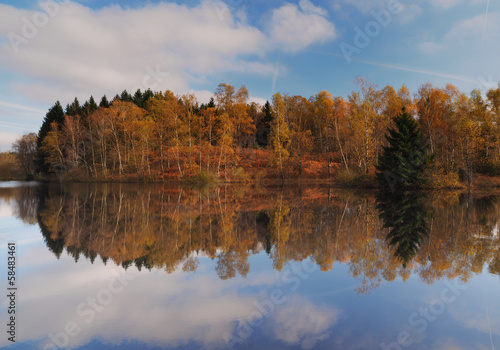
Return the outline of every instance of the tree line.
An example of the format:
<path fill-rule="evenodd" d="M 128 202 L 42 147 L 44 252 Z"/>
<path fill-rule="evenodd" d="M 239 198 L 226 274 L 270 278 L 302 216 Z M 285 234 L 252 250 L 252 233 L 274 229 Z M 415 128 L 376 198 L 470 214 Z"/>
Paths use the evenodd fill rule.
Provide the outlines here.
<path fill-rule="evenodd" d="M 421 86 L 413 96 L 404 85 L 398 90 L 389 85 L 381 89 L 360 77 L 356 82 L 358 88 L 346 98 L 333 96 L 324 90 L 308 98 L 277 93 L 263 106 L 249 102 L 249 94 L 244 85 L 239 88 L 221 83 L 208 104 L 199 103 L 193 94 L 178 96 L 171 91 L 157 92 L 139 90 L 132 96 L 126 91 L 109 101 L 104 95 L 98 105 L 92 96 L 82 105 L 76 99 L 64 109 L 58 101 L 46 114 L 38 134 L 25 135 L 14 143 L 13 148 L 25 176 L 31 178 L 41 174 L 67 179 L 139 179 L 153 181 L 200 176 L 237 180 L 247 173 L 256 176 L 256 169 L 262 170 L 266 176 L 285 177 L 311 176 L 330 177 L 339 173 L 372 174 L 387 142 L 385 135 L 395 125 L 393 120 L 405 108 L 408 114 L 416 120 L 434 156 L 431 174 L 471 180 L 474 173 L 497 175 L 500 168 L 500 87 L 488 91 L 484 98 L 479 90 L 473 90 L 469 96 L 450 84 L 440 88 L 428 83 Z"/>

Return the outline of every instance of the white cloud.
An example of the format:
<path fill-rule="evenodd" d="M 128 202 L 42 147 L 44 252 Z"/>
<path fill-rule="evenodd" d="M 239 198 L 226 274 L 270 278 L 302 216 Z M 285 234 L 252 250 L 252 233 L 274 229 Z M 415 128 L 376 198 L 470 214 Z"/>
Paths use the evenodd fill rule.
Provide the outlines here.
<path fill-rule="evenodd" d="M 206 348 L 216 343 L 221 347 L 224 343 L 222 335 L 233 331 L 234 319 L 246 316 L 255 309 L 252 296 L 240 296 L 232 290 L 239 280 L 221 281 L 213 273 L 205 274 L 200 271 L 193 275 L 186 275 L 182 271 L 169 274 L 160 270 L 138 272 L 135 268 L 129 268 L 126 273 L 134 278 L 119 292 L 112 292 L 112 301 L 101 310 L 95 312 L 95 318 L 89 321 L 89 313 L 78 312 L 77 307 L 81 304 L 88 305 L 80 310 L 88 312 L 91 308 L 88 303 L 90 298 L 98 298 L 103 290 L 110 290 L 110 282 L 114 280 L 115 273 L 122 274 L 124 269 L 115 266 L 109 261 L 106 267 L 97 259 L 92 266 L 89 261 L 82 260 L 77 264 L 72 263 L 72 258 L 63 255 L 59 261 L 44 246 L 42 242 L 25 250 L 26 259 L 21 255 L 19 269 L 23 271 L 23 308 L 19 310 L 19 319 L 23 319 L 23 331 L 16 340 L 20 342 L 30 341 L 41 342 L 42 346 L 49 342 L 48 335 L 63 332 L 67 323 L 72 321 L 76 323 L 81 330 L 79 334 L 69 339 L 68 349 L 84 346 L 94 339 L 107 343 L 118 345 L 127 339 L 134 339 L 140 342 L 161 344 L 163 346 L 174 346 L 192 341 Z M 0 347 L 7 345 L 7 339 L 0 340 Z M 112 288 L 119 288 L 121 283 L 115 282 Z M 52 272 L 40 274 L 41 269 Z M 145 290 L 149 297 L 143 298 Z"/>
<path fill-rule="evenodd" d="M 467 39 L 479 42 L 483 39 L 483 30 L 485 35 L 485 39 L 491 42 L 500 37 L 499 33 L 500 27 L 499 23 L 500 17 L 500 13 L 490 13 L 487 19 L 487 14 L 482 14 L 457 22 L 445 36 L 445 40 L 449 42 L 457 42 L 462 43 Z"/>
<path fill-rule="evenodd" d="M 3 152 L 11 150 L 12 146 L 12 145 L 17 139 L 21 137 L 22 133 L 18 133 L 6 132 L 0 131 L 0 152 Z"/>
<path fill-rule="evenodd" d="M 1 199 L 0 202 L 0 218 L 8 218 L 12 216 L 13 216 L 13 210 L 12 206 L 7 203 L 5 199 Z M 1 241 L 3 241 L 2 239 Z"/>
<path fill-rule="evenodd" d="M 214 98 L 214 93 L 210 91 L 206 90 L 191 90 L 190 93 L 192 93 L 196 96 L 197 100 L 201 103 L 208 103 L 213 96 Z M 267 100 L 263 98 L 256 96 L 249 95 L 248 102 L 250 103 L 254 102 L 263 106 L 266 102 Z"/>
<path fill-rule="evenodd" d="M 435 40 L 426 40 L 417 44 L 419 51 L 425 54 L 433 54 L 442 52 L 443 50 L 460 49 L 465 45 L 467 45 L 468 54 L 480 54 L 482 50 L 489 51 L 491 55 L 496 57 L 497 46 L 496 44 L 500 38 L 500 13 L 490 13 L 487 20 L 485 13 L 458 21 L 452 25 L 450 29 L 441 36 L 441 39 Z"/>
<path fill-rule="evenodd" d="M 327 11 L 321 7 L 315 6 L 308 0 L 300 0 L 299 2 L 299 6 L 305 14 L 314 14 L 322 16 L 326 16 L 327 15 Z"/>
<path fill-rule="evenodd" d="M 254 102 L 262 106 L 264 106 L 267 101 L 266 99 L 259 97 L 253 96 L 249 96 L 249 101 L 250 103 Z"/>
<path fill-rule="evenodd" d="M 272 23 L 271 32 L 271 42 L 275 47 L 280 47 L 286 51 L 295 52 L 301 50 L 314 43 L 320 43 L 329 41 L 335 39 L 337 36 L 336 30 L 333 24 L 326 19 L 326 11 L 311 4 L 309 0 L 301 0 L 299 4 L 300 10 L 296 5 L 286 4 L 279 8 L 273 11 L 271 22 Z"/>
<path fill-rule="evenodd" d="M 338 322 L 339 311 L 336 309 L 326 309 L 313 304 L 305 299 L 296 295 L 289 298 L 287 304 L 276 309 L 274 316 L 274 333 L 276 338 L 288 344 L 300 344 L 303 349 L 312 349 L 317 342 L 329 338 L 329 330 Z"/>
<path fill-rule="evenodd" d="M 121 284 L 115 281 L 115 273 L 121 274 L 125 271 L 110 261 L 106 266 L 98 259 L 92 264 L 83 258 L 76 264 L 64 253 L 58 261 L 40 239 L 36 244 L 24 247 L 20 260 L 19 270 L 23 272 L 23 307 L 19 311 L 19 319 L 23 320 L 23 331 L 16 340 L 22 342 L 33 341 L 43 346 L 49 343 L 48 335 L 63 332 L 68 322 L 75 322 L 80 330 L 79 334 L 69 337 L 66 348 L 70 349 L 84 346 L 93 340 L 118 345 L 127 339 L 167 347 L 173 347 L 191 342 L 202 348 L 224 347 L 224 334 L 232 335 L 237 332 L 235 320 L 242 319 L 247 320 L 249 316 L 257 311 L 255 301 L 266 295 L 266 286 L 278 284 L 278 277 L 275 273 L 264 272 L 251 274 L 247 279 L 220 280 L 213 272 L 208 263 L 194 274 L 186 274 L 180 270 L 169 274 L 161 270 L 144 270 L 139 273 L 135 267 L 128 268 L 125 275 L 133 277 L 121 291 L 115 291 Z M 274 312 L 264 320 L 275 325 L 269 329 L 278 339 L 288 344 L 298 343 L 305 349 L 312 348 L 316 342 L 329 338 L 329 329 L 337 323 L 338 313 L 336 309 L 320 307 L 297 295 L 287 295 L 286 303 L 275 307 Z M 251 286 L 263 291 L 256 294 L 238 293 L 238 289 Z M 98 301 L 107 291 L 112 291 L 112 300 L 106 305 Z M 89 304 L 93 297 L 98 306 L 93 313 Z M 8 339 L 1 338 L 0 347 L 7 345 Z M 92 313 L 96 318 L 90 319 Z"/>
<path fill-rule="evenodd" d="M 30 20 L 41 11 L 21 10 L 8 5 L 0 5 L 0 67 L 15 77 L 7 83 L 6 89 L 40 103 L 51 104 L 58 98 L 64 105 L 76 96 L 80 99 L 87 99 L 91 94 L 98 98 L 103 94 L 112 95 L 125 89 L 133 92 L 136 88 L 159 90 L 169 89 L 182 94 L 190 91 L 190 83 L 204 76 L 232 72 L 263 75 L 272 77 L 277 68 L 275 64 L 266 62 L 264 57 L 267 52 L 277 49 L 289 51 L 297 51 L 315 43 L 321 43 L 335 38 L 335 28 L 326 17 L 327 11 L 314 5 L 308 0 L 301 0 L 299 5 L 285 4 L 271 13 L 277 21 L 268 32 L 248 24 L 241 8 L 236 14 L 223 2 L 205 1 L 194 7 L 172 3 L 149 4 L 136 9 L 125 9 L 117 5 L 96 10 L 71 1 L 60 3 L 58 13 L 49 19 L 47 24 L 37 29 L 36 34 L 15 46 L 20 51 L 16 55 L 7 33 L 13 33 L 22 36 L 24 17 Z"/>
<path fill-rule="evenodd" d="M 19 55 L 15 53 L 10 45 L 3 43 L 0 63 L 31 80 L 16 85 L 16 91 L 29 96 L 39 96 L 47 102 L 50 96 L 65 97 L 64 92 L 74 95 L 115 91 L 125 88 L 129 89 L 154 87 L 182 92 L 187 90 L 190 74 L 206 74 L 229 67 L 241 70 L 248 62 L 242 61 L 233 64 L 234 57 L 256 52 L 266 39 L 265 35 L 255 28 L 234 22 L 230 16 L 221 21 L 214 7 L 207 2 L 193 8 L 170 3 L 147 6 L 136 10 L 127 10 L 115 6 L 94 11 L 72 1 L 60 6 L 59 13 L 28 42 L 19 46 Z M 2 32 L 22 33 L 21 16 L 32 18 L 32 14 L 25 15 L 25 11 L 17 10 L 5 5 L 0 5 L 0 18 Z M 3 22 L 6 15 L 20 19 L 16 22 Z M 150 71 L 157 72 L 156 67 L 160 68 L 161 75 L 154 76 Z"/>

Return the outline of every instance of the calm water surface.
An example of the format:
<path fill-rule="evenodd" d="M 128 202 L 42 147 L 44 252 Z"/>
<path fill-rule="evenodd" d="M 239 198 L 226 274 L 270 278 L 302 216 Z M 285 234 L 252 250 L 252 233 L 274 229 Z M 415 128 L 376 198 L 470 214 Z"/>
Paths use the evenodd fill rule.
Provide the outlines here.
<path fill-rule="evenodd" d="M 17 249 L 16 344 L 7 340 L 8 299 L 2 296 L 2 331 L 0 346 L 11 349 L 389 349 L 500 349 L 500 242 L 498 229 L 500 202 L 494 194 L 442 193 L 425 194 L 405 193 L 390 196 L 378 193 L 356 193 L 323 187 L 247 188 L 243 186 L 198 190 L 157 185 L 110 184 L 49 185 L 0 183 L 0 262 L 2 295 L 7 293 L 7 243 L 15 241 Z"/>

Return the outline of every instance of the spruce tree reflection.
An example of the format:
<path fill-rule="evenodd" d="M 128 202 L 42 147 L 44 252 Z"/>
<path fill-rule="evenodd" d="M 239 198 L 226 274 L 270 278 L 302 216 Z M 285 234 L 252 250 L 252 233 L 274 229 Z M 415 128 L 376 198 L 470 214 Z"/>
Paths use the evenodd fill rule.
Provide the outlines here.
<path fill-rule="evenodd" d="M 389 228 L 390 230 L 386 238 L 389 246 L 395 246 L 394 254 L 402 263 L 404 268 L 417 254 L 423 242 L 429 236 L 429 231 L 427 219 L 430 217 L 430 211 L 426 209 L 422 203 L 423 194 L 415 191 L 398 191 L 391 193 L 379 191 L 377 194 L 377 208 L 379 211 L 379 216 L 383 221 L 385 228 Z"/>

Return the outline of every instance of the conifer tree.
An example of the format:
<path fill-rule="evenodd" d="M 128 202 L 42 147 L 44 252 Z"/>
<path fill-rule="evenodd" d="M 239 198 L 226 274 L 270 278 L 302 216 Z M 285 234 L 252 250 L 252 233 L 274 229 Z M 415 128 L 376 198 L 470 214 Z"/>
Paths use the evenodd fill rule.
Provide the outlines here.
<path fill-rule="evenodd" d="M 74 101 L 66 106 L 66 114 L 70 116 L 82 115 L 82 108 L 80 105 L 79 100 L 75 97 Z"/>
<path fill-rule="evenodd" d="M 143 104 L 143 94 L 139 88 L 135 93 L 133 97 L 132 102 L 134 103 L 139 107 L 144 108 L 145 106 L 145 104 Z"/>
<path fill-rule="evenodd" d="M 258 121 L 257 128 L 256 136 L 257 136 L 256 140 L 258 145 L 262 147 L 266 147 L 269 143 L 269 136 L 271 123 L 273 119 L 272 113 L 272 109 L 268 100 L 262 109 L 263 117 Z"/>
<path fill-rule="evenodd" d="M 119 97 L 123 102 L 133 102 L 133 97 L 126 91 L 128 90 L 124 90 Z"/>
<path fill-rule="evenodd" d="M 433 159 L 433 155 L 428 154 L 428 144 L 414 118 L 403 108 L 402 113 L 393 119 L 398 129 L 390 128 L 386 137 L 389 145 L 383 147 L 383 152 L 378 161 L 376 168 L 376 176 L 377 180 L 382 187 L 388 187 L 393 191 L 396 189 L 407 187 L 417 187 L 425 182 L 421 175 Z"/>
<path fill-rule="evenodd" d="M 107 95 L 103 95 L 99 104 L 99 107 L 108 108 L 109 106 L 109 102 L 106 96 Z"/>
<path fill-rule="evenodd" d="M 64 122 L 64 112 L 62 106 L 58 100 L 54 105 L 54 106 L 50 108 L 45 117 L 39 131 L 37 141 L 38 162 L 38 166 L 39 170 L 43 173 L 48 173 L 48 166 L 49 165 L 45 164 L 46 155 L 41 149 L 43 140 L 47 135 L 51 129 L 51 125 L 54 121 L 61 129 Z"/>

